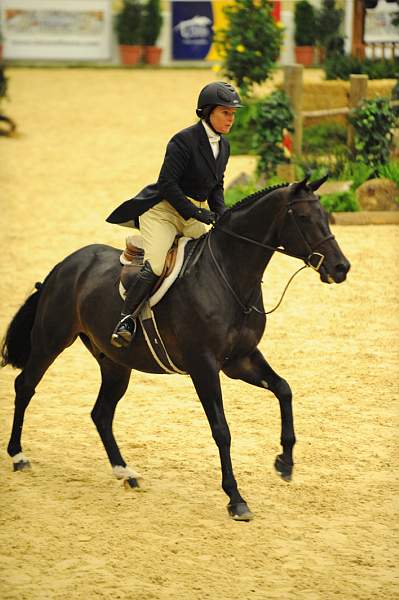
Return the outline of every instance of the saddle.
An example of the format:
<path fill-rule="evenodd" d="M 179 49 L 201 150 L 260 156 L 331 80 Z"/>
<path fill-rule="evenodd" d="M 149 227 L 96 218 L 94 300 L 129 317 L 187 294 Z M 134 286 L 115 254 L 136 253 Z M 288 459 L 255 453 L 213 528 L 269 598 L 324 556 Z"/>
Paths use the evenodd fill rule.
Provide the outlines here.
<path fill-rule="evenodd" d="M 126 246 L 120 257 L 120 261 L 123 266 L 120 275 L 120 281 L 126 293 L 136 275 L 144 263 L 144 250 L 142 246 L 142 237 L 139 235 L 131 235 L 126 238 Z M 178 242 L 181 236 L 176 237 L 166 257 L 163 270 L 152 292 L 154 294 L 161 286 L 163 282 L 171 273 L 175 267 L 178 247 Z"/>
<path fill-rule="evenodd" d="M 194 240 L 177 235 L 173 244 L 166 257 L 164 268 L 149 299 L 142 308 L 138 316 L 146 343 L 154 359 L 164 373 L 187 374 L 175 365 L 168 353 L 158 329 L 152 307 L 156 305 L 171 287 L 175 280 L 189 273 L 191 268 L 195 265 L 201 254 L 205 244 L 206 236 Z M 120 295 L 124 298 L 136 275 L 144 263 L 144 253 L 141 235 L 134 235 L 126 237 L 126 246 L 119 259 L 122 265 L 119 287 Z"/>

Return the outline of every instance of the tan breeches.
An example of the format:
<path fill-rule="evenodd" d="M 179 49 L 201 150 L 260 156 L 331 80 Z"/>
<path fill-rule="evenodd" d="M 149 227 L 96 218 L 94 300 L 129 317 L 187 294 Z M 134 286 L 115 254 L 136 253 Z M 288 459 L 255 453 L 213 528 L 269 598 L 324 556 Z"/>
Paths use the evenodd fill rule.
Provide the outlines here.
<path fill-rule="evenodd" d="M 139 217 L 140 227 L 140 232 L 142 236 L 145 256 L 145 260 L 148 260 L 155 274 L 160 275 L 162 271 L 167 253 L 171 246 L 176 235 L 180 234 L 187 237 L 198 238 L 209 230 L 210 226 L 202 223 L 193 218 L 186 220 L 166 201 L 161 201 Z M 198 207 L 207 209 L 209 210 L 207 202 L 198 202 L 191 200 L 192 203 Z"/>

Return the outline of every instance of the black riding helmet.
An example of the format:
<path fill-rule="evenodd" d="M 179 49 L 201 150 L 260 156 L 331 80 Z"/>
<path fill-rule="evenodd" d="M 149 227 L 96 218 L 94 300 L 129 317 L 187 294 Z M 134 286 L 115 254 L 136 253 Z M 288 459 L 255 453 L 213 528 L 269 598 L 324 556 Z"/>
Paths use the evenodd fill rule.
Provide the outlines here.
<path fill-rule="evenodd" d="M 224 82 L 214 82 L 205 86 L 201 91 L 198 98 L 196 113 L 199 118 L 207 120 L 209 119 L 210 114 L 215 106 L 223 106 L 233 108 L 239 108 L 243 106 L 239 95 L 231 84 Z"/>

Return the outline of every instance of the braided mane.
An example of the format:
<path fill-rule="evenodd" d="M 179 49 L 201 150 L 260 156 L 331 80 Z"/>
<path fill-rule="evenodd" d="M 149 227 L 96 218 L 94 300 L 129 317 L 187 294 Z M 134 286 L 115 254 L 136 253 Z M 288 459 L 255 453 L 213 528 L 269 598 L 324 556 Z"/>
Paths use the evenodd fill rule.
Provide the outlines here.
<path fill-rule="evenodd" d="M 251 204 L 260 198 L 264 196 L 277 189 L 283 188 L 288 186 L 288 183 L 281 183 L 283 184 L 278 184 L 260 189 L 253 193 L 247 196 L 240 200 L 227 210 L 230 213 L 235 211 L 235 210 L 247 205 Z"/>

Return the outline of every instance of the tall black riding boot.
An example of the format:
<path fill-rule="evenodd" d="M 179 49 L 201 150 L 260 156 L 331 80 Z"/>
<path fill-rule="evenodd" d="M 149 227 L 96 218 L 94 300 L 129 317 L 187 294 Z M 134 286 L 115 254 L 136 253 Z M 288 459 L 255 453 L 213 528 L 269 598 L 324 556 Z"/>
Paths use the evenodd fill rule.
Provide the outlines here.
<path fill-rule="evenodd" d="M 136 329 L 136 318 L 140 310 L 144 303 L 148 298 L 152 289 L 157 281 L 158 277 L 153 271 L 149 262 L 145 261 L 144 265 L 138 273 L 136 278 L 128 290 L 121 314 L 121 319 L 118 323 L 111 337 L 111 344 L 118 348 L 127 348 L 135 335 Z"/>

